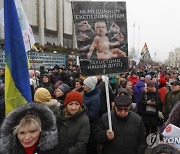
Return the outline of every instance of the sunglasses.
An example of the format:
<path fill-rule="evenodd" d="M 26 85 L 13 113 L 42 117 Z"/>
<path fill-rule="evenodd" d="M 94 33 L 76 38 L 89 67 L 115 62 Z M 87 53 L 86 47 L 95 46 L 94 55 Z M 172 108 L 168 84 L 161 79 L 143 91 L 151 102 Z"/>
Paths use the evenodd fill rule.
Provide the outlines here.
<path fill-rule="evenodd" d="M 117 111 L 122 112 L 122 111 L 127 112 L 131 111 L 130 110 L 130 108 L 128 107 L 118 107 L 116 106 Z"/>

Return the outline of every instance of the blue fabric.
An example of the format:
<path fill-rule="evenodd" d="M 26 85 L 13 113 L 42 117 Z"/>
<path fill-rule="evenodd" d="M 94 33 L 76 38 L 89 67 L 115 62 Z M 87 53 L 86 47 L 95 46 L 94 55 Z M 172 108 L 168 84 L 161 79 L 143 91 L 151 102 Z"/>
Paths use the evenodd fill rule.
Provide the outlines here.
<path fill-rule="evenodd" d="M 22 95 L 27 101 L 27 102 L 31 102 L 32 100 L 30 87 L 29 76 L 27 58 L 23 40 L 22 33 L 20 25 L 16 8 L 14 0 L 4 0 L 4 9 L 5 37 L 5 52 L 6 62 L 10 71 L 12 78 L 16 87 Z"/>

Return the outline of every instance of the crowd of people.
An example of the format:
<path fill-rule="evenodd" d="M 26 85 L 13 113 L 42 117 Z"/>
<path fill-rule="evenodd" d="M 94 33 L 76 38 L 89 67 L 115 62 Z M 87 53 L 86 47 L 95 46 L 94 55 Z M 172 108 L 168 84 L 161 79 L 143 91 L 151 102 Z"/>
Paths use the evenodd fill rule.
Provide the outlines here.
<path fill-rule="evenodd" d="M 171 67 L 149 65 L 141 67 L 133 67 L 128 72 L 116 74 L 111 74 L 107 75 L 109 79 L 109 102 L 107 102 L 105 86 L 104 76 L 98 75 L 86 77 L 81 75 L 79 67 L 72 65 L 65 67 L 61 67 L 55 64 L 54 68 L 46 70 L 42 65 L 38 70 L 29 70 L 29 76 L 33 102 L 15 109 L 5 117 L 4 82 L 4 72 L 0 71 L 0 154 L 32 154 L 36 153 L 41 154 L 100 154 L 144 154 L 148 146 L 146 139 L 149 134 L 158 132 L 161 133 L 170 123 L 180 128 L 180 71 Z M 152 149 L 152 154 L 159 153 L 167 153 L 171 150 L 175 153 L 180 153 L 179 148 L 163 143 Z M 109 113 L 107 113 L 107 103 L 110 103 L 110 110 L 112 129 L 109 125 Z M 169 146 L 172 148 L 167 148 Z"/>

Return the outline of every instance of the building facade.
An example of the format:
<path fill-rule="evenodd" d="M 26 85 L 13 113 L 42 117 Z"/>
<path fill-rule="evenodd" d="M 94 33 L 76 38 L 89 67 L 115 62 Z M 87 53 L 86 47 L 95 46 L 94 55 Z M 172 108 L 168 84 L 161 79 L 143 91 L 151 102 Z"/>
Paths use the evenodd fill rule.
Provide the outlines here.
<path fill-rule="evenodd" d="M 74 29 L 71 5 L 71 2 L 68 0 L 22 0 L 23 7 L 29 22 L 32 28 L 35 39 L 35 42 L 39 44 L 41 46 L 43 46 L 47 44 L 51 44 L 56 46 L 60 46 L 64 48 L 66 48 L 73 49 L 77 47 L 77 45 L 74 33 Z M 27 55 L 30 60 L 30 61 L 34 67 L 40 67 L 38 66 L 43 65 L 47 68 L 53 67 L 56 64 L 60 65 L 58 66 L 66 65 L 67 59 L 67 54 L 50 53 L 34 52 L 28 52 Z M 0 66 L 4 68 L 5 62 L 4 53 L 4 49 L 1 45 L 0 48 Z M 4 29 L 2 25 L 0 23 L 0 39 L 4 39 Z M 0 9 L 4 8 L 3 7 L 3 1 L 1 1 L 0 4 Z"/>
<path fill-rule="evenodd" d="M 169 55 L 168 59 L 169 65 L 170 66 L 180 68 L 180 48 L 177 48 L 173 51 L 175 52 L 170 52 Z"/>
<path fill-rule="evenodd" d="M 65 48 L 76 48 L 77 44 L 75 40 L 73 19 L 72 15 L 71 2 L 68 0 L 22 0 L 23 7 L 27 17 L 30 25 L 31 25 L 34 35 L 36 43 L 39 43 L 39 45 L 43 46 L 48 43 L 55 45 L 59 45 Z M 0 38 L 4 37 L 3 27 L 1 25 L 0 28 Z M 0 2 L 0 10 L 3 6 L 3 2 Z"/>

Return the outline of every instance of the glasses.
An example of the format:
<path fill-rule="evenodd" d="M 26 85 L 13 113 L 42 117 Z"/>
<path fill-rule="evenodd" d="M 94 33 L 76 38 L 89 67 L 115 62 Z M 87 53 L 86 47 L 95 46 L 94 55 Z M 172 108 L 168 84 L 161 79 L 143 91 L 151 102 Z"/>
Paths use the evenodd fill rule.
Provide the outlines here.
<path fill-rule="evenodd" d="M 127 112 L 131 111 L 130 110 L 130 108 L 128 107 L 116 107 L 117 111 L 122 112 L 122 111 Z"/>

